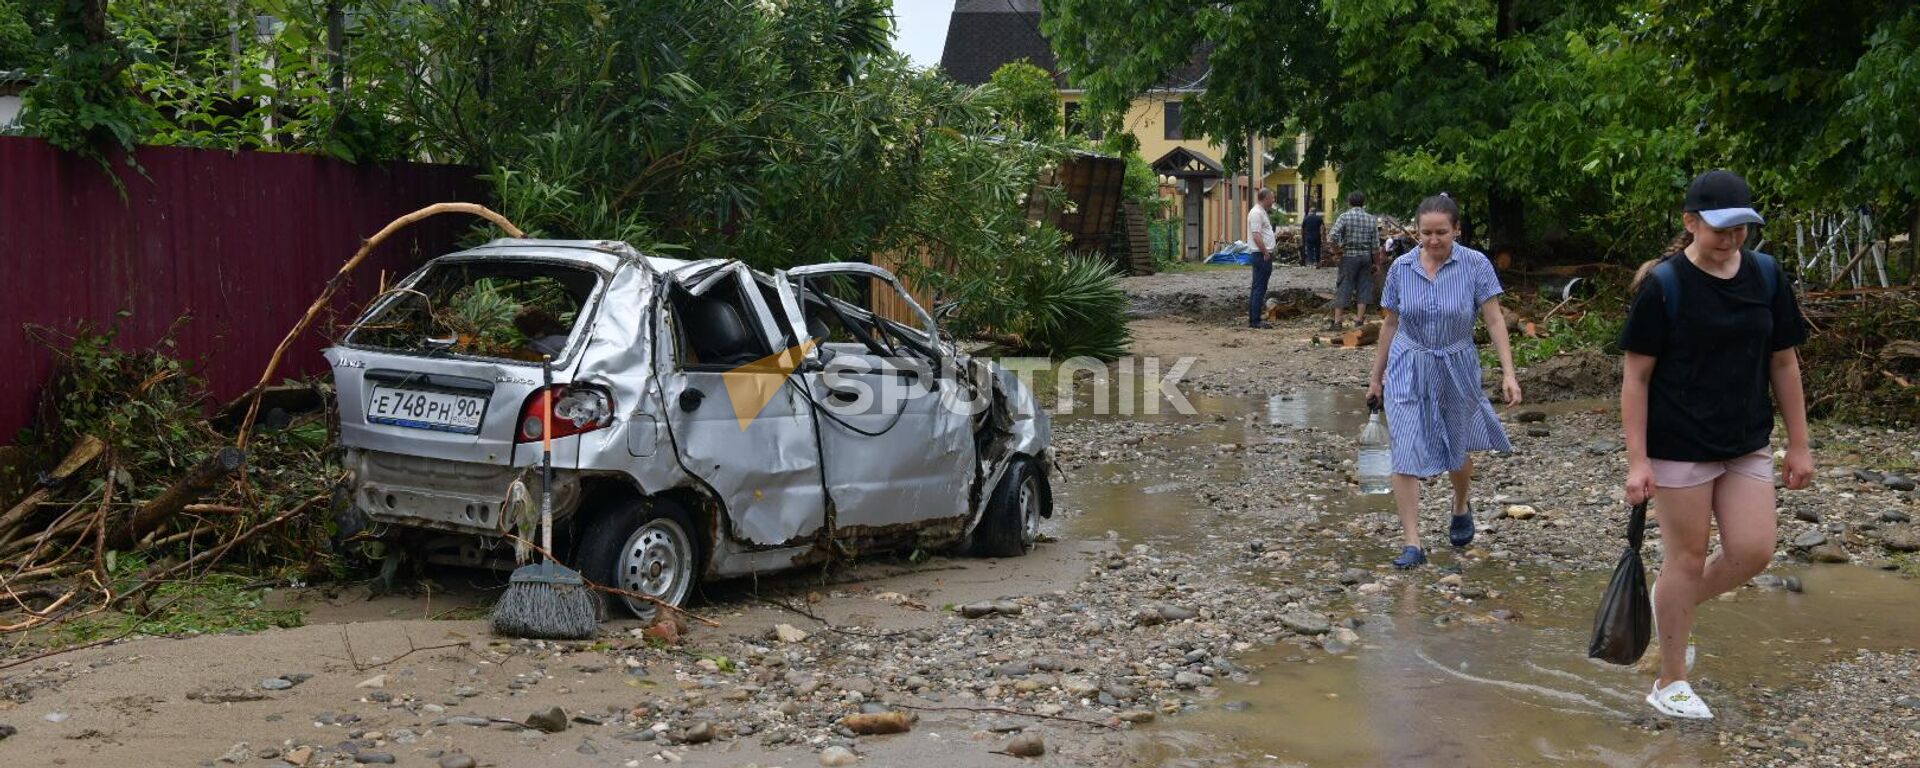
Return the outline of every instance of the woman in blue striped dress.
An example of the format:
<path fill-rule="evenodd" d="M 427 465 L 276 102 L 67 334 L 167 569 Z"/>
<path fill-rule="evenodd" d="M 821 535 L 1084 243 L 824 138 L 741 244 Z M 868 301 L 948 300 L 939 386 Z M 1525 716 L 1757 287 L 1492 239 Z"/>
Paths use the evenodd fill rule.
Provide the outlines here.
<path fill-rule="evenodd" d="M 1455 547 L 1470 544 L 1476 533 L 1469 492 L 1473 466 L 1468 452 L 1511 449 L 1503 427 L 1482 389 L 1481 367 L 1473 337 L 1477 315 L 1486 322 L 1503 371 L 1502 388 L 1508 406 L 1520 403 L 1521 391 L 1514 372 L 1507 330 L 1498 297 L 1503 292 L 1491 263 L 1483 253 L 1457 244 L 1460 212 L 1452 198 L 1443 195 L 1426 198 L 1416 211 L 1415 229 L 1420 248 L 1398 257 L 1389 268 L 1380 305 L 1384 318 L 1368 392 L 1369 405 L 1385 408 L 1391 437 L 1392 488 L 1403 529 L 1404 547 L 1394 566 L 1405 570 L 1427 562 L 1418 529 L 1419 495 L 1422 480 L 1445 472 L 1451 481 L 1454 497 L 1448 538 Z"/>

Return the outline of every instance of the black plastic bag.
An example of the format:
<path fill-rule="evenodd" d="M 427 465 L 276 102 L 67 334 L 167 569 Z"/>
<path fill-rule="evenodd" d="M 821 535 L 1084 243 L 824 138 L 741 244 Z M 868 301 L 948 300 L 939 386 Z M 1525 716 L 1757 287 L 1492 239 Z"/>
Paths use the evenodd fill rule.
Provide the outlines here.
<path fill-rule="evenodd" d="M 1640 555 L 1646 519 L 1647 504 L 1643 502 L 1632 508 L 1627 534 L 1628 545 L 1621 557 L 1606 589 L 1595 617 L 1588 656 L 1619 665 L 1633 664 L 1643 656 L 1649 644 L 1652 631 L 1652 607 L 1644 568 Z"/>

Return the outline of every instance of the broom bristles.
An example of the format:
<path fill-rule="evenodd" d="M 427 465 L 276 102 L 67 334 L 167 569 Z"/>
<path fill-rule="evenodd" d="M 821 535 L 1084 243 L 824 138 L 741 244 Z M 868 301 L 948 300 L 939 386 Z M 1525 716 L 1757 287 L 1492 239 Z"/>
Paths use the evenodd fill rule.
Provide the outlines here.
<path fill-rule="evenodd" d="M 517 569 L 511 578 L 509 587 L 494 607 L 491 619 L 493 631 L 500 635 L 532 639 L 578 640 L 593 637 L 598 629 L 598 601 L 578 574 L 550 562 Z"/>

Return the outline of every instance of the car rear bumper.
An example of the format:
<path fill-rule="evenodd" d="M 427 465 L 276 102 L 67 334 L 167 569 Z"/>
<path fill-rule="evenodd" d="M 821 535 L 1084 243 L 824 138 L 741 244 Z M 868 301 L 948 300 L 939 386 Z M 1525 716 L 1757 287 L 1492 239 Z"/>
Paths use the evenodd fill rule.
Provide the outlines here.
<path fill-rule="evenodd" d="M 479 534 L 497 535 L 515 530 L 513 488 L 516 482 L 524 483 L 523 503 L 536 513 L 539 507 L 540 475 L 536 468 L 454 461 L 359 449 L 348 449 L 346 465 L 352 472 L 353 503 L 373 521 L 409 527 Z M 555 471 L 554 504 L 556 511 L 573 509 L 578 503 L 580 485 L 572 471 Z"/>

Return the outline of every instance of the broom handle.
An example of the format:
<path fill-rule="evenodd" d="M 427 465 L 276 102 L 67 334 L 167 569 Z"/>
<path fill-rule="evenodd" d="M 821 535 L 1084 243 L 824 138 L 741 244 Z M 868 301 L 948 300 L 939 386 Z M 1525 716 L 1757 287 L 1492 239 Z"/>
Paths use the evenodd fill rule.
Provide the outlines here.
<path fill-rule="evenodd" d="M 542 546 L 548 553 L 552 552 L 551 530 L 553 522 L 552 495 L 553 470 L 551 445 L 553 400 L 551 368 L 551 356 L 545 356 L 542 362 L 543 379 L 542 440 L 542 485 L 541 536 Z"/>

